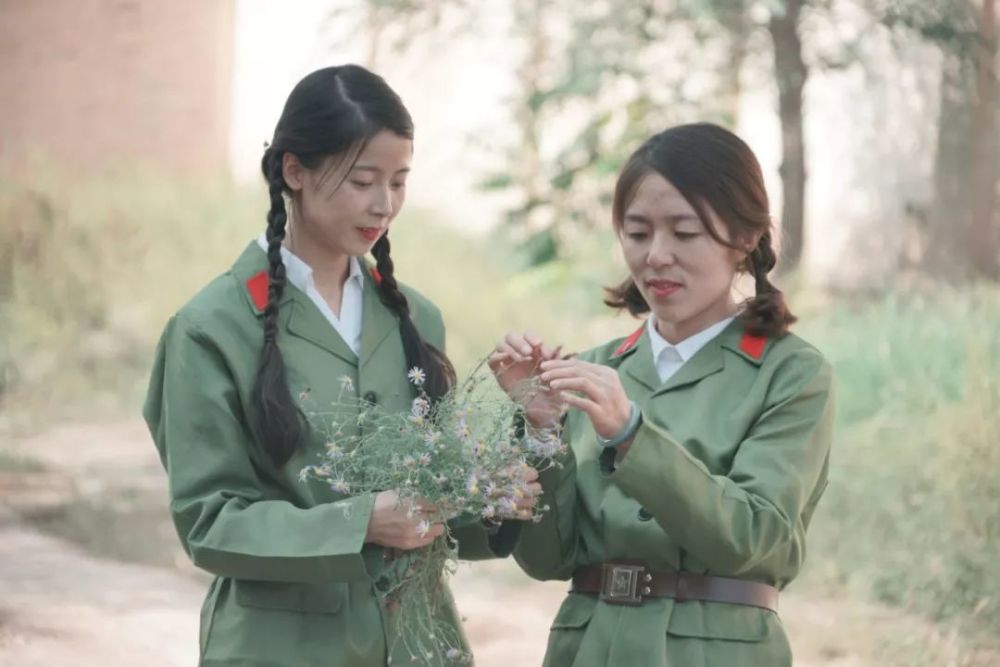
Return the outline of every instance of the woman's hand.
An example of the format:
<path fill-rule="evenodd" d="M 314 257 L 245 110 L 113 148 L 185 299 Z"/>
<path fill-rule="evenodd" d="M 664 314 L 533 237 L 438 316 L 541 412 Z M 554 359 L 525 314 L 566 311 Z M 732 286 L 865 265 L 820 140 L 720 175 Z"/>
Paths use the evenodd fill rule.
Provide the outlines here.
<path fill-rule="evenodd" d="M 566 403 L 585 412 L 598 435 L 607 439 L 617 435 L 627 426 L 631 413 L 631 403 L 615 370 L 609 367 L 573 359 L 565 360 L 542 360 L 540 380 L 549 386 L 553 393 L 558 393 Z"/>
<path fill-rule="evenodd" d="M 537 378 L 540 372 L 540 364 L 548 360 L 558 359 L 561 352 L 561 346 L 554 348 L 547 347 L 538 335 L 528 332 L 521 334 L 510 332 L 496 347 L 488 359 L 488 363 L 502 389 L 525 409 L 525 415 L 529 423 L 536 428 L 545 428 L 557 425 L 566 408 L 566 404 L 558 393 L 550 391 L 543 383 L 532 388 L 528 386 L 532 379 Z"/>
<path fill-rule="evenodd" d="M 537 470 L 531 466 L 523 465 L 512 471 L 516 486 L 521 492 L 520 497 L 516 498 L 513 512 L 501 514 L 501 518 L 528 521 L 532 520 L 534 513 L 534 509 L 542 492 L 541 484 L 537 482 L 539 475 Z"/>
<path fill-rule="evenodd" d="M 442 522 L 432 522 L 425 517 L 437 515 L 436 509 L 425 504 L 408 505 L 401 502 L 396 491 L 383 491 L 376 495 L 374 507 L 370 517 L 365 542 L 406 551 L 426 546 L 430 544 L 444 533 L 445 528 Z"/>

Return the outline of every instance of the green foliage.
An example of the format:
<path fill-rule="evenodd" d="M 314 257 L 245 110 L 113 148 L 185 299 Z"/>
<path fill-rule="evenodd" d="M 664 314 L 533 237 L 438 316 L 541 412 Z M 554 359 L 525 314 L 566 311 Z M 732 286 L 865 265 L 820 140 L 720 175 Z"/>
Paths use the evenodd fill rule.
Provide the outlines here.
<path fill-rule="evenodd" d="M 817 512 L 810 538 L 810 571 L 827 584 L 867 591 L 883 602 L 907 606 L 937 621 L 948 621 L 971 633 L 1000 625 L 1000 482 L 1000 324 L 1000 293 L 993 285 L 962 291 L 945 291 L 932 296 L 894 296 L 853 308 L 839 308 L 802 326 L 805 335 L 821 347 L 835 366 L 838 382 L 838 427 L 829 489 Z"/>
<path fill-rule="evenodd" d="M 263 198 L 242 196 L 224 182 L 185 182 L 135 170 L 100 175 L 81 181 L 60 175 L 44 164 L 6 174 L 0 181 L 0 305 L 0 402 L 2 420 L 24 419 L 29 414 L 62 414 L 84 401 L 89 409 L 116 410 L 124 397 L 136 396 L 145 380 L 152 347 L 167 316 L 204 283 L 230 265 L 252 234 L 263 224 Z"/>
<path fill-rule="evenodd" d="M 867 0 L 870 10 L 889 29 L 913 32 L 945 49 L 965 57 L 970 57 L 979 37 L 973 3 L 969 0 Z"/>

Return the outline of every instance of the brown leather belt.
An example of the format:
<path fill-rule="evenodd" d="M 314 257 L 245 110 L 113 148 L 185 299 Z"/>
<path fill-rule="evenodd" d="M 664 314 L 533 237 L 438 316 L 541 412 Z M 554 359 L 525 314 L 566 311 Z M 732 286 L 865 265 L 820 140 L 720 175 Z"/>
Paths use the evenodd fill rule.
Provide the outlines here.
<path fill-rule="evenodd" d="M 602 601 L 613 604 L 641 605 L 647 597 L 671 598 L 680 602 L 688 600 L 718 602 L 754 606 L 777 612 L 778 591 L 775 587 L 758 582 L 704 575 L 686 572 L 650 571 L 642 563 L 620 561 L 579 568 L 574 572 L 571 591 L 582 593 L 598 594 Z"/>

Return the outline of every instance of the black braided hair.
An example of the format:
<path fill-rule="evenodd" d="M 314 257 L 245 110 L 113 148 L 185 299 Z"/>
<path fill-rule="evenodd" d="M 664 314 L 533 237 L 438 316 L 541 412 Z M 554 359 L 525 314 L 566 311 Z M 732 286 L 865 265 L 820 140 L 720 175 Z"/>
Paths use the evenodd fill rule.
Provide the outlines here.
<path fill-rule="evenodd" d="M 432 400 L 441 398 L 455 382 L 456 376 L 454 368 L 450 361 L 444 354 L 422 338 L 412 320 L 407 299 L 400 289 L 394 275 L 394 265 L 390 255 L 391 244 L 386 233 L 374 245 L 372 253 L 377 262 L 376 267 L 382 279 L 377 290 L 383 303 L 399 317 L 401 335 L 407 368 L 419 367 L 424 370 L 427 376 L 424 385 L 424 389 Z"/>
<path fill-rule="evenodd" d="M 262 443 L 274 462 L 280 465 L 285 463 L 296 450 L 304 435 L 304 421 L 301 413 L 295 404 L 287 381 L 285 363 L 277 340 L 278 326 L 278 306 L 286 284 L 286 270 L 281 255 L 281 245 L 286 233 L 287 215 L 283 194 L 286 187 L 282 173 L 282 156 L 269 147 L 262 160 L 262 167 L 268 182 L 271 204 L 267 217 L 266 237 L 268 244 L 268 301 L 263 314 L 264 341 L 257 373 L 251 396 L 251 404 L 255 407 L 251 428 L 258 442 Z"/>

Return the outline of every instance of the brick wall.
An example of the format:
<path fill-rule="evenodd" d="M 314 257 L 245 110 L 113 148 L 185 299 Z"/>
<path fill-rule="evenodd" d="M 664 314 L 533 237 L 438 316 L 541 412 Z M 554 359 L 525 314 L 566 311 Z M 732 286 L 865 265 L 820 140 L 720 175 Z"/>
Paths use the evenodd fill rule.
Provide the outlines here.
<path fill-rule="evenodd" d="M 7 161 L 25 152 L 52 156 L 73 168 L 88 168 L 139 161 L 163 167 L 212 171 L 226 168 L 230 111 L 235 0 L 0 0 L 0 159 Z"/>

